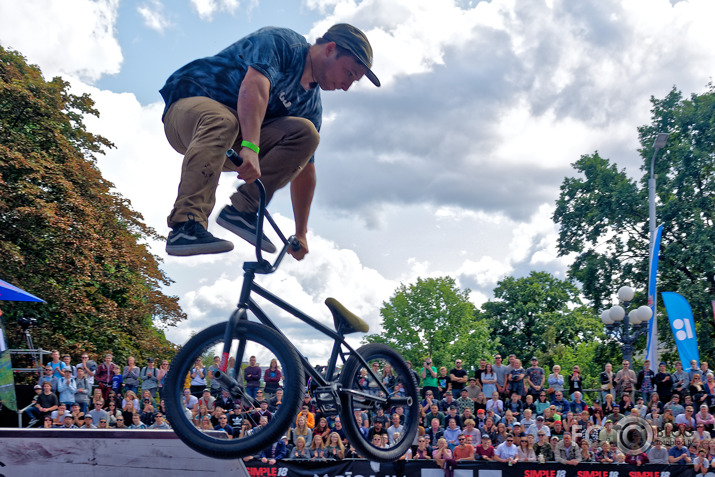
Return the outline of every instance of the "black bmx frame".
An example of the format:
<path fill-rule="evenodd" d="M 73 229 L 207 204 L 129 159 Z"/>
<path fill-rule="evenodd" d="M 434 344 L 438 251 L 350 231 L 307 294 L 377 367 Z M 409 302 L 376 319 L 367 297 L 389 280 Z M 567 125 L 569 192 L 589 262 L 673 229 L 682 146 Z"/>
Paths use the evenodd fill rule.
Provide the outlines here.
<path fill-rule="evenodd" d="M 259 203 L 256 228 L 256 261 L 244 262 L 244 275 L 240 298 L 236 309 L 227 322 L 220 368 L 225 373 L 227 369 L 231 344 L 236 335 L 235 331 L 242 320 L 248 320 L 247 311 L 251 311 L 261 323 L 271 328 L 285 337 L 283 333 L 251 297 L 252 292 L 256 294 L 334 340 L 333 346 L 327 368 L 324 376 L 312 367 L 306 357 L 299 353 L 304 370 L 321 386 L 329 386 L 335 381 L 334 377 L 337 368 L 338 358 L 345 364 L 348 355 L 354 356 L 366 369 L 368 374 L 377 384 L 385 397 L 364 393 L 354 389 L 343 389 L 342 393 L 347 393 L 368 401 L 385 403 L 402 401 L 402 398 L 389 398 L 391 393 L 374 372 L 362 356 L 345 341 L 341 328 L 336 331 L 324 325 L 308 315 L 254 282 L 256 274 L 269 274 L 275 272 L 285 256 L 289 247 L 299 251 L 301 245 L 295 236 L 285 237 L 266 209 L 266 191 L 260 180 L 254 181 L 259 190 Z M 261 249 L 264 219 L 268 221 L 281 239 L 283 246 L 273 264 L 262 258 Z M 234 376 L 239 377 L 241 365 L 245 350 L 245 341 L 238 336 L 239 343 L 234 371 Z M 229 150 L 226 155 L 235 163 L 240 159 L 233 150 Z"/>

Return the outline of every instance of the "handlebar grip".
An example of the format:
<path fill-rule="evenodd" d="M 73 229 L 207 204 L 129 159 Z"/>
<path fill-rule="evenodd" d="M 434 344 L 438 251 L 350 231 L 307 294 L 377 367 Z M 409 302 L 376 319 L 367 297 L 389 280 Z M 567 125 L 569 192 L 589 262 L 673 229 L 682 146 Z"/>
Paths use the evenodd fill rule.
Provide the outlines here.
<path fill-rule="evenodd" d="M 302 247 L 302 245 L 300 243 L 297 238 L 293 237 L 291 241 L 291 246 L 292 250 L 296 252 L 300 250 Z"/>
<path fill-rule="evenodd" d="M 235 165 L 238 167 L 242 166 L 243 160 L 234 149 L 228 149 L 226 153 L 227 158 Z"/>

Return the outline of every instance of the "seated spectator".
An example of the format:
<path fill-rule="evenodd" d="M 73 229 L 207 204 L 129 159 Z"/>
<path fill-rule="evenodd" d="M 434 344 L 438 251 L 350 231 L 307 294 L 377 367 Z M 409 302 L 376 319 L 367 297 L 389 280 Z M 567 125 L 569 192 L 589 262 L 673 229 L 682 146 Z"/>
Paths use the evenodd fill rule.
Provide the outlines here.
<path fill-rule="evenodd" d="M 694 442 L 710 441 L 711 437 L 710 433 L 705 430 L 705 424 L 701 423 L 696 424 L 696 431 L 692 434 L 692 438 Z"/>
<path fill-rule="evenodd" d="M 579 390 L 573 393 L 573 400 L 570 404 L 570 411 L 574 413 L 574 415 L 578 415 L 578 414 L 583 412 L 584 410 L 588 412 L 588 405 L 582 401 L 582 394 Z"/>
<path fill-rule="evenodd" d="M 73 419 L 71 415 L 65 415 L 62 420 L 62 424 L 53 425 L 53 427 L 65 429 L 78 429 L 78 426 L 75 425 Z"/>
<path fill-rule="evenodd" d="M 345 453 L 345 449 L 342 441 L 339 436 L 335 431 L 329 434 L 325 447 L 324 454 L 325 459 L 330 460 L 340 460 L 344 459 Z M 392 441 L 394 444 L 394 435 L 389 433 L 388 437 L 393 440 Z M 399 433 L 395 433 L 398 439 L 399 437 Z"/>
<path fill-rule="evenodd" d="M 303 403 L 301 409 L 301 410 L 296 418 L 296 424 L 298 420 L 302 415 L 306 421 L 306 425 L 312 430 L 315 426 L 315 418 L 314 414 L 310 410 L 310 405 Z M 309 395 L 305 395 L 309 398 L 307 399 L 310 400 Z"/>
<path fill-rule="evenodd" d="M 306 446 L 306 439 L 302 436 L 298 436 L 296 440 L 296 444 L 292 450 L 289 458 L 296 460 L 307 460 L 311 457 L 309 449 Z"/>
<path fill-rule="evenodd" d="M 201 398 L 199 398 L 199 407 L 204 404 L 210 412 L 214 409 L 214 404 L 216 400 L 211 394 L 211 390 L 208 388 L 204 388 Z M 267 408 L 267 403 L 266 406 Z"/>
<path fill-rule="evenodd" d="M 594 458 L 595 462 L 605 464 L 615 463 L 615 453 L 610 444 L 609 441 L 606 440 L 601 443 L 600 449 L 595 453 Z"/>
<path fill-rule="evenodd" d="M 444 430 L 443 435 L 451 451 L 458 444 L 458 438 L 461 433 L 461 429 L 457 425 L 456 421 L 453 417 L 448 420 L 448 427 Z"/>
<path fill-rule="evenodd" d="M 649 449 L 648 454 L 648 458 L 651 464 L 669 464 L 669 456 L 668 449 L 662 446 L 662 441 L 659 437 L 655 437 L 653 442 L 653 446 Z"/>
<path fill-rule="evenodd" d="M 540 429 L 537 433 L 538 441 L 534 445 L 534 452 L 537 458 L 537 460 L 546 462 L 547 461 L 554 461 L 554 456 L 553 449 L 548 439 L 546 432 L 547 428 L 544 425 L 544 429 Z"/>
<path fill-rule="evenodd" d="M 683 439 L 679 437 L 675 439 L 675 445 L 670 449 L 668 453 L 669 457 L 668 460 L 670 464 L 683 465 L 691 463 L 692 459 L 687 449 L 683 445 Z"/>
<path fill-rule="evenodd" d="M 227 434 L 229 439 L 233 439 L 234 432 L 233 428 L 228 423 L 228 416 L 223 412 L 218 418 L 218 424 L 214 428 L 214 430 L 223 431 Z"/>
<path fill-rule="evenodd" d="M 537 460 L 535 452 L 532 446 L 527 439 L 521 439 L 518 446 L 518 457 L 520 462 L 534 462 Z"/>
<path fill-rule="evenodd" d="M 448 424 L 450 419 L 454 419 L 457 426 L 458 427 L 462 427 L 461 420 L 457 412 L 457 407 L 458 406 L 454 405 L 449 408 L 447 413 L 445 416 L 445 421 L 448 427 Z"/>
<path fill-rule="evenodd" d="M 563 396 L 563 391 L 554 391 L 554 398 L 551 403 L 551 405 L 556 407 L 556 411 L 562 415 L 568 413 L 570 410 L 570 404 Z"/>
<path fill-rule="evenodd" d="M 422 436 L 417 438 L 417 447 L 413 454 L 411 458 L 413 460 L 427 460 L 431 459 L 432 449 L 427 445 L 428 441 L 426 437 Z"/>
<path fill-rule="evenodd" d="M 486 406 L 486 411 L 492 411 L 496 414 L 502 416 L 504 408 L 504 403 L 499 398 L 499 394 L 497 390 L 492 393 L 492 398 L 487 401 Z"/>
<path fill-rule="evenodd" d="M 132 423 L 129 427 L 129 429 L 147 429 L 147 425 L 143 423 L 140 418 L 140 414 L 136 413 L 135 413 L 133 414 L 132 415 Z"/>
<path fill-rule="evenodd" d="M 471 461 L 475 460 L 475 449 L 471 444 L 467 444 L 467 437 L 462 433 L 458 438 L 458 445 L 454 448 L 453 453 L 453 459 L 458 462 L 461 461 Z"/>
<path fill-rule="evenodd" d="M 483 434 L 481 437 L 481 443 L 476 449 L 476 456 L 477 460 L 494 461 L 495 450 L 492 446 L 490 436 L 487 434 Z"/>
<path fill-rule="evenodd" d="M 536 421 L 533 418 L 532 410 L 528 408 L 524 408 L 522 412 L 522 417 L 520 421 L 519 421 L 521 424 L 523 429 L 528 430 L 531 425 L 535 424 Z"/>
<path fill-rule="evenodd" d="M 270 465 L 275 465 L 276 461 L 284 459 L 286 456 L 286 446 L 282 438 L 281 438 L 270 446 L 262 450 L 259 455 L 260 459 L 262 463 L 266 463 Z"/>
<path fill-rule="evenodd" d="M 436 449 L 438 441 L 443 437 L 444 430 L 440 426 L 439 420 L 436 418 L 431 419 L 431 425 L 425 432 L 425 437 L 427 440 L 427 445 L 432 448 Z"/>
<path fill-rule="evenodd" d="M 535 423 L 528 428 L 527 429 L 526 433 L 537 437 L 538 440 L 538 433 L 543 430 L 545 434 L 548 438 L 550 435 L 550 428 L 544 424 L 544 416 L 537 416 Z"/>
<path fill-rule="evenodd" d="M 697 473 L 704 475 L 708 475 L 710 468 L 710 463 L 708 460 L 705 450 L 702 449 L 697 452 L 697 456 L 693 460 L 693 470 Z"/>
<path fill-rule="evenodd" d="M 310 447 L 311 455 L 311 460 L 326 460 L 325 455 L 325 448 L 322 437 L 319 435 L 314 435 L 312 443 Z M 382 447 L 381 442 L 381 434 L 374 434 L 371 439 L 373 441 L 373 445 L 377 445 L 378 447 Z"/>
<path fill-rule="evenodd" d="M 518 462 L 518 450 L 514 443 L 514 439 L 512 435 L 507 435 L 503 443 L 499 444 L 495 450 L 495 454 L 494 456 L 496 461 L 499 462 L 511 464 Z"/>
<path fill-rule="evenodd" d="M 582 461 L 582 455 L 581 450 L 571 441 L 571 434 L 567 432 L 563 434 L 563 439 L 558 442 L 555 451 L 555 460 L 559 463 L 566 465 L 576 465 Z"/>
<path fill-rule="evenodd" d="M 457 462 L 453 458 L 452 452 L 447 444 L 446 440 L 443 438 L 438 441 L 438 446 L 434 451 L 432 457 L 440 468 L 444 469 L 445 477 L 453 477 L 453 472 Z"/>
<path fill-rule="evenodd" d="M 85 415 L 84 422 L 82 426 L 78 426 L 82 429 L 94 429 L 98 428 L 94 425 L 93 418 L 93 416 L 89 413 Z M 99 422 L 97 419 L 97 423 Z"/>
<path fill-rule="evenodd" d="M 44 381 L 42 384 L 43 390 L 42 394 L 38 396 L 36 407 L 40 412 L 42 418 L 49 416 L 52 412 L 57 410 L 59 405 L 59 401 L 56 395 L 52 392 L 51 383 L 48 381 Z"/>
<path fill-rule="evenodd" d="M 119 414 L 116 418 L 114 427 L 117 429 L 125 429 L 129 428 L 125 425 L 125 423 L 123 415 Z"/>
<path fill-rule="evenodd" d="M 35 393 L 29 406 L 26 408 L 25 413 L 30 419 L 29 423 L 27 427 L 31 427 L 38 423 L 40 419 L 40 412 L 37 406 L 39 396 L 42 394 L 42 386 L 38 384 L 34 386 L 34 391 Z"/>
<path fill-rule="evenodd" d="M 109 429 L 107 419 L 101 418 L 97 426 L 97 429 Z"/>
<path fill-rule="evenodd" d="M 393 436 L 396 433 L 402 434 L 404 431 L 404 426 L 400 424 L 400 414 L 394 413 L 391 417 L 391 426 L 387 430 L 389 441 L 390 446 L 395 444 Z"/>
<path fill-rule="evenodd" d="M 79 427 L 84 421 L 84 412 L 82 412 L 79 403 L 73 403 L 70 410 L 70 414 L 72 415 L 74 424 Z"/>
<path fill-rule="evenodd" d="M 599 432 L 599 441 L 602 445 L 603 442 L 609 442 L 610 446 L 615 446 L 617 443 L 617 431 L 613 429 L 613 422 L 610 420 L 606 420 L 605 424 L 605 428 Z"/>
<path fill-rule="evenodd" d="M 154 423 L 155 419 L 155 412 L 152 400 L 146 398 L 144 402 L 144 407 L 140 415 L 140 420 L 149 427 Z"/>

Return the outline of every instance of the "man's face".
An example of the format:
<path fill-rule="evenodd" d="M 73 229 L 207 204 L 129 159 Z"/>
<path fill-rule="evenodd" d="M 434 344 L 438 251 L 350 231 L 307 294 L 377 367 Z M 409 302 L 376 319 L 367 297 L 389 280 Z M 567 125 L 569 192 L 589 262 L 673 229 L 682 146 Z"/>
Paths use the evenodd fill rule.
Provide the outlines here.
<path fill-rule="evenodd" d="M 321 66 L 315 70 L 313 76 L 322 90 L 329 91 L 340 89 L 347 91 L 354 82 L 360 80 L 366 71 L 365 67 L 358 63 L 352 55 L 343 55 L 338 58 L 337 49 L 333 47 L 327 46 L 324 51 L 325 56 Z"/>
<path fill-rule="evenodd" d="M 106 355 L 104 360 L 106 364 L 107 363 L 111 363 L 112 359 L 112 355 Z"/>
<path fill-rule="evenodd" d="M 51 384 L 47 382 L 43 383 L 43 392 L 46 394 L 50 394 L 51 392 Z"/>
<path fill-rule="evenodd" d="M 256 362 L 256 360 L 255 356 L 251 356 L 249 359 L 249 363 L 251 366 L 255 366 Z"/>
<path fill-rule="evenodd" d="M 56 362 L 58 361 L 60 356 L 59 353 L 60 352 L 54 351 L 51 354 L 52 359 Z"/>
<path fill-rule="evenodd" d="M 460 360 L 456 360 L 455 363 L 455 368 L 457 369 L 461 369 L 462 365 L 462 361 Z"/>
<path fill-rule="evenodd" d="M 555 395 L 556 400 L 561 400 L 562 398 L 562 393 L 558 392 L 556 392 Z"/>
<path fill-rule="evenodd" d="M 458 438 L 459 445 L 460 447 L 464 447 L 465 446 L 466 438 L 463 436 L 462 436 Z"/>
<path fill-rule="evenodd" d="M 569 435 L 565 435 L 563 438 L 565 446 L 567 446 L 568 447 L 571 443 L 571 437 Z"/>
<path fill-rule="evenodd" d="M 400 418 L 399 415 L 395 414 L 393 414 L 392 417 L 392 421 L 394 426 L 396 427 L 398 426 L 400 422 Z"/>
<path fill-rule="evenodd" d="M 625 361 L 622 364 L 623 368 L 626 368 L 626 370 L 629 366 L 629 362 Z"/>

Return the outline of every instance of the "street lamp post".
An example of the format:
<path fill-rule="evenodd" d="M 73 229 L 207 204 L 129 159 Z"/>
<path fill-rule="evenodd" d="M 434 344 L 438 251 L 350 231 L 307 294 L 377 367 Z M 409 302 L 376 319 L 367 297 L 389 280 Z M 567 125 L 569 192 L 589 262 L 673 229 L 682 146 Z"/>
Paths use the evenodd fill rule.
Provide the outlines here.
<path fill-rule="evenodd" d="M 630 286 L 623 286 L 618 291 L 619 304 L 612 307 L 602 313 L 601 319 L 606 327 L 607 333 L 616 338 L 621 344 L 621 348 L 623 355 L 623 359 L 632 364 L 633 346 L 637 339 L 644 335 L 648 330 L 647 324 L 652 315 L 652 311 L 649 306 L 644 305 L 627 311 L 634 297 L 635 291 Z"/>
<path fill-rule="evenodd" d="M 669 134 L 667 133 L 658 133 L 653 144 L 654 152 L 650 163 L 649 194 L 649 265 L 651 265 L 654 251 L 655 236 L 656 230 L 656 205 L 655 201 L 656 189 L 656 177 L 654 173 L 654 164 L 659 150 L 665 147 Z M 649 294 L 653 313 L 653 331 L 650 337 L 651 341 L 651 356 L 653 362 L 658 362 L 658 345 L 657 322 L 657 314 L 654 313 L 657 308 L 657 290 L 649 290 Z"/>

